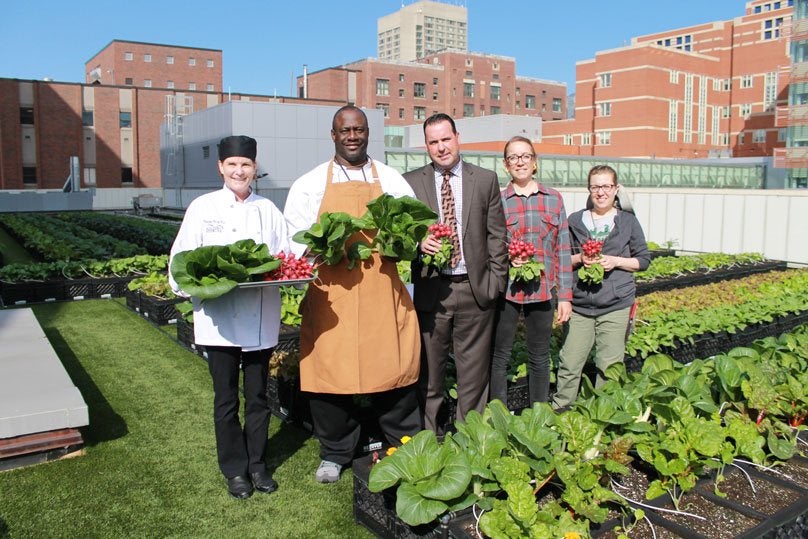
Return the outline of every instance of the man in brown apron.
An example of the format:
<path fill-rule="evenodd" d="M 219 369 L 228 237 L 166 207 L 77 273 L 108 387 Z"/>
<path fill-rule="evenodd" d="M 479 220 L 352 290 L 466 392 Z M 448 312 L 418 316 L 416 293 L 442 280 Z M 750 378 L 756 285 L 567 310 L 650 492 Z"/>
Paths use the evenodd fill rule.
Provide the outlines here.
<path fill-rule="evenodd" d="M 420 340 L 417 318 L 411 298 L 398 275 L 395 262 L 376 254 L 349 271 L 346 258 L 335 266 L 323 265 L 318 266 L 318 279 L 310 285 L 301 307 L 300 367 L 301 389 L 308 392 L 315 433 L 320 442 L 322 461 L 315 475 L 317 480 L 324 483 L 337 481 L 342 468 L 352 461 L 359 441 L 360 427 L 352 396 L 360 393 L 371 397 L 382 430 L 390 444 L 399 445 L 403 435 L 412 436 L 422 428 L 416 386 L 419 374 Z M 323 212 L 345 212 L 357 218 L 365 213 L 367 203 L 385 192 L 395 196 L 414 196 L 411 188 L 395 170 L 369 158 L 367 152 L 369 134 L 367 118 L 359 108 L 347 106 L 338 110 L 333 119 L 331 135 L 335 145 L 335 157 L 298 179 L 290 190 L 284 211 L 291 235 L 312 225 Z M 375 233 L 362 230 L 347 243 L 362 239 L 370 243 Z"/>

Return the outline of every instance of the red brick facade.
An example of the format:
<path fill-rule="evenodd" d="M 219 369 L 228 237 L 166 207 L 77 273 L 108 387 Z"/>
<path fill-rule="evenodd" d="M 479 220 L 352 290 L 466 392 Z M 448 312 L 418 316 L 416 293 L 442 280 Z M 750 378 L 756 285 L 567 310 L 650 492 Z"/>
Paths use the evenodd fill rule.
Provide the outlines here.
<path fill-rule="evenodd" d="M 85 64 L 85 82 L 109 85 L 121 85 L 142 87 L 171 88 L 181 91 L 188 90 L 222 92 L 222 50 L 206 49 L 127 41 L 113 40 Z"/>
<path fill-rule="evenodd" d="M 787 103 L 789 56 L 787 31 L 793 13 L 788 1 L 754 0 L 746 4 L 746 13 L 741 17 L 633 38 L 631 46 L 598 52 L 594 59 L 578 62 L 576 68 L 575 119 L 544 123 L 543 142 L 580 146 L 579 154 L 604 156 L 694 158 L 720 155 L 741 157 L 773 155 L 773 148 L 784 146 L 784 136 L 775 126 L 776 105 Z"/>
<path fill-rule="evenodd" d="M 445 112 L 457 118 L 495 114 L 514 114 L 541 117 L 545 120 L 562 119 L 566 108 L 566 84 L 517 76 L 515 59 L 491 55 L 448 51 L 435 54 L 416 62 L 391 62 L 369 59 L 312 73 L 307 76 L 307 96 L 354 103 L 361 107 L 386 109 L 385 125 L 409 125 L 420 122 L 435 112 Z M 305 78 L 297 77 L 299 96 L 301 96 Z"/>

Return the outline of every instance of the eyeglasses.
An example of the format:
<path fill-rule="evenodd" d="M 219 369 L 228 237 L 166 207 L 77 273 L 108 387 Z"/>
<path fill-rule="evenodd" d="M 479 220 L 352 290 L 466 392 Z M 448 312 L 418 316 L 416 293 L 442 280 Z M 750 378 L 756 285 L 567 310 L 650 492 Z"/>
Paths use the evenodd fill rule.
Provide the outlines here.
<path fill-rule="evenodd" d="M 509 164 L 513 165 L 520 161 L 527 163 L 533 160 L 534 156 L 531 154 L 525 154 L 521 155 L 508 155 L 505 159 Z"/>
<path fill-rule="evenodd" d="M 603 191 L 605 193 L 609 193 L 617 186 L 609 184 L 607 185 L 589 185 L 588 189 L 590 193 L 595 193 L 599 191 Z"/>

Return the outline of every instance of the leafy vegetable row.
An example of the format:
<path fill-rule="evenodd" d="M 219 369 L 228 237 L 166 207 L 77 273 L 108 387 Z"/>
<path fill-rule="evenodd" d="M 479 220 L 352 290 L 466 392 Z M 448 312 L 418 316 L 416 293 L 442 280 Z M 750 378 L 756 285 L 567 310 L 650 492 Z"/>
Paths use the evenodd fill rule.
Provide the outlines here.
<path fill-rule="evenodd" d="M 70 223 L 141 246 L 149 254 L 156 255 L 168 253 L 175 238 L 178 230 L 177 225 L 152 221 L 137 217 L 94 212 L 72 212 L 55 214 L 55 218 Z"/>
<path fill-rule="evenodd" d="M 432 431 L 422 431 L 372 467 L 368 486 L 373 492 L 396 487 L 396 511 L 401 519 L 413 526 L 433 521 L 440 515 L 476 504 L 483 512 L 478 525 L 489 538 L 588 536 L 591 524 L 605 521 L 609 508 L 616 506 L 640 516 L 614 487 L 633 461 L 642 460 L 657 470 L 645 496 L 649 499 L 668 493 L 677 507 L 683 494 L 694 487 L 699 476 L 716 469 L 716 491 L 719 495 L 724 468 L 740 458 L 767 465 L 791 458 L 795 452 L 795 418 L 805 418 L 808 405 L 808 326 L 803 326 L 790 335 L 766 339 L 715 358 L 682 365 L 661 354 L 647 359 L 640 373 L 627 374 L 620 364 L 607 371 L 608 382 L 596 390 L 586 380 L 582 394 L 571 409 L 557 414 L 544 402 L 513 416 L 498 400 L 490 403 L 482 415 L 471 411 L 464 422 L 456 422 L 457 434 L 449 434 L 439 443 Z"/>
<path fill-rule="evenodd" d="M 81 261 L 67 261 L 47 262 L 28 264 L 11 264 L 0 268 L 0 280 L 7 282 L 37 281 L 64 278 L 74 279 L 89 277 L 93 278 L 116 277 L 167 270 L 168 256 L 137 255 L 132 257 L 112 259 L 101 261 L 89 260 Z"/>
<path fill-rule="evenodd" d="M 705 253 L 703 254 L 663 257 L 654 258 L 646 270 L 635 273 L 636 280 L 640 282 L 683 275 L 688 273 L 710 271 L 720 269 L 759 263 L 764 261 L 763 255 L 756 253 L 727 254 L 719 253 Z"/>

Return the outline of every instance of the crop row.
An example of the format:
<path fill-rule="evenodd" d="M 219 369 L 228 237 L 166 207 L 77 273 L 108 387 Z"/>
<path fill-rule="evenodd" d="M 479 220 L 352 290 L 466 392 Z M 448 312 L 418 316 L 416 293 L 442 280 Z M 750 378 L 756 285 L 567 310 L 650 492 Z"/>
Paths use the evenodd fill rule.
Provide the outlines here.
<path fill-rule="evenodd" d="M 127 257 L 145 253 L 142 248 L 134 244 L 72 224 L 63 222 L 49 215 L 9 214 L 0 216 L 0 223 L 30 252 L 45 261 L 96 259 Z"/>
<path fill-rule="evenodd" d="M 78 212 L 76 213 L 62 213 L 55 215 L 56 219 L 115 237 L 143 247 L 146 253 L 153 255 L 168 254 L 178 229 L 177 225 L 146 220 L 138 217 L 91 212 Z"/>
<path fill-rule="evenodd" d="M 756 253 L 726 254 L 721 253 L 701 253 L 703 254 L 663 257 L 654 258 L 647 269 L 635 274 L 638 282 L 652 281 L 657 279 L 683 275 L 696 272 L 708 272 L 720 269 L 760 263 L 764 261 L 763 255 Z"/>
<path fill-rule="evenodd" d="M 441 515 L 475 505 L 482 514 L 478 524 L 487 537 L 553 537 L 588 536 L 591 524 L 605 522 L 613 505 L 622 506 L 628 522 L 643 515 L 621 496 L 616 484 L 637 460 L 653 470 L 644 497 L 650 500 L 667 494 L 678 510 L 684 494 L 694 488 L 698 479 L 714 471 L 715 491 L 719 495 L 725 469 L 741 459 L 762 466 L 790 459 L 796 452 L 796 431 L 808 412 L 808 326 L 803 326 L 791 334 L 756 342 L 752 347 L 736 349 L 727 354 L 682 365 L 661 354 L 647 359 L 640 373 L 627 373 L 618 363 L 607 371 L 607 383 L 596 389 L 586 382 L 581 395 L 570 410 L 555 413 L 546 403 L 539 403 L 515 416 L 498 401 L 491 402 L 482 415 L 474 411 L 455 424 L 457 431 L 439 442 L 431 431 L 422 431 L 372 467 L 367 487 L 374 492 L 396 487 L 396 514 L 411 526 L 433 522 Z"/>
<path fill-rule="evenodd" d="M 104 260 L 68 261 L 45 262 L 29 264 L 11 264 L 0 268 L 0 281 L 12 283 L 31 281 L 43 281 L 64 278 L 70 279 L 116 277 L 138 274 L 143 274 L 155 271 L 163 271 L 167 269 L 168 255 L 137 255 L 132 257 Z"/>

